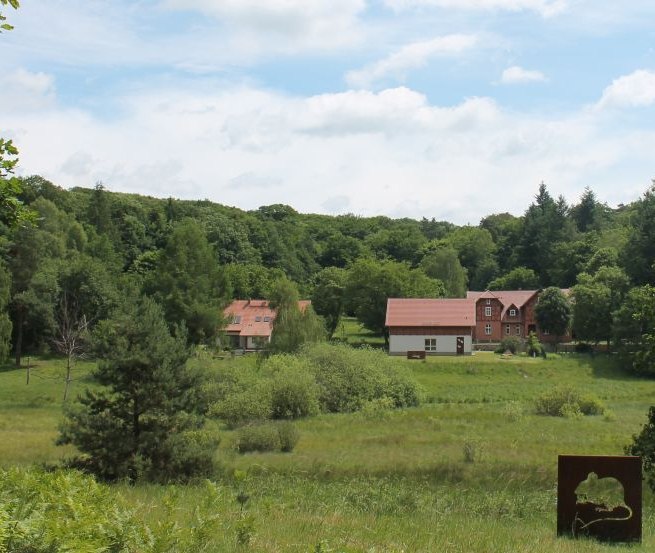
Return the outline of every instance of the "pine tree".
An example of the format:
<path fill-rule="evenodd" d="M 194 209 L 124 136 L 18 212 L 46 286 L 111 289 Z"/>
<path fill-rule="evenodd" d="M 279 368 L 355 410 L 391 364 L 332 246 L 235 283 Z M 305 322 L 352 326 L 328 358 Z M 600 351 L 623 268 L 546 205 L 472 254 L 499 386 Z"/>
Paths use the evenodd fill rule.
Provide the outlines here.
<path fill-rule="evenodd" d="M 79 405 L 67 410 L 58 444 L 72 443 L 82 452 L 81 465 L 101 478 L 112 480 L 121 478 L 159 480 L 178 479 L 209 471 L 217 441 L 210 435 L 202 433 L 204 405 L 200 398 L 201 376 L 186 366 L 188 354 L 184 335 L 170 335 L 161 307 L 149 298 L 143 298 L 123 308 L 123 312 L 97 326 L 97 349 L 101 359 L 94 377 L 105 388 L 99 391 L 88 390 L 79 400 Z"/>

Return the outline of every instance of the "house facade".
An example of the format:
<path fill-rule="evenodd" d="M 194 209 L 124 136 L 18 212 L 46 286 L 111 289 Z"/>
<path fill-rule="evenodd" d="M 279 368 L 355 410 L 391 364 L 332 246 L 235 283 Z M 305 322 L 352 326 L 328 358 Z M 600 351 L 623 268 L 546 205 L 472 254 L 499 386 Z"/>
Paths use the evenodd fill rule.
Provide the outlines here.
<path fill-rule="evenodd" d="M 408 299 L 390 298 L 387 304 L 386 324 L 389 334 L 389 354 L 404 355 L 408 352 L 425 351 L 427 355 L 450 354 L 471 354 L 473 342 L 499 342 L 505 338 L 512 337 L 524 339 L 533 331 L 541 342 L 553 342 L 557 338 L 540 329 L 536 321 L 535 310 L 540 295 L 540 290 L 496 291 L 481 292 L 467 292 L 467 299 Z M 559 337 L 560 341 L 569 341 L 573 338 L 569 334 Z M 561 290 L 567 295 L 569 290 Z"/>
<path fill-rule="evenodd" d="M 394 355 L 406 355 L 410 352 L 424 352 L 428 355 L 458 355 L 471 354 L 475 327 L 475 303 L 467 299 L 409 299 L 389 298 L 387 304 L 386 319 L 385 323 L 389 333 L 389 354 Z"/>
<path fill-rule="evenodd" d="M 268 300 L 261 300 L 234 300 L 224 311 L 224 316 L 228 323 L 223 330 L 227 337 L 232 348 L 247 351 L 257 351 L 265 348 L 271 339 L 276 312 L 269 305 Z M 302 300 L 298 302 L 300 310 L 305 309 L 312 303 L 308 300 Z"/>
<path fill-rule="evenodd" d="M 540 329 L 535 316 L 535 308 L 538 302 L 540 290 L 488 291 L 483 292 L 467 291 L 467 299 L 475 302 L 476 324 L 474 335 L 474 340 L 480 342 L 498 342 L 505 338 L 512 337 L 524 339 L 533 331 L 541 342 L 552 342 L 557 338 Z M 564 336 L 559 337 L 562 342 L 571 341 L 570 333 Z M 564 288 L 563 293 L 568 295 L 569 290 Z"/>

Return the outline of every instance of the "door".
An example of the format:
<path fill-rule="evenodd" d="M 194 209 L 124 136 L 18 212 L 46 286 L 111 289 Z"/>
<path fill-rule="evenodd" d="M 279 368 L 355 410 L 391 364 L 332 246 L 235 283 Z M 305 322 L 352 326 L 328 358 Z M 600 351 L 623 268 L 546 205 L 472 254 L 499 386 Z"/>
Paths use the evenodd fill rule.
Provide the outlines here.
<path fill-rule="evenodd" d="M 457 337 L 456 347 L 457 349 L 457 355 L 461 355 L 464 354 L 464 337 Z"/>

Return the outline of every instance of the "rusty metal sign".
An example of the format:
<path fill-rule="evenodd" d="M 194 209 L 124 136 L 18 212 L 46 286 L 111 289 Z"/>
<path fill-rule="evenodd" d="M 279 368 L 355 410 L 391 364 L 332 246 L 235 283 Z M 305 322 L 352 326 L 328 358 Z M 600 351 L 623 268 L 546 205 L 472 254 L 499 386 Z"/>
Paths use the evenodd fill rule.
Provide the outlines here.
<path fill-rule="evenodd" d="M 640 542 L 642 533 L 642 465 L 640 457 L 628 456 L 591 456 L 559 455 L 558 461 L 557 533 L 561 536 L 590 537 L 609 542 Z"/>

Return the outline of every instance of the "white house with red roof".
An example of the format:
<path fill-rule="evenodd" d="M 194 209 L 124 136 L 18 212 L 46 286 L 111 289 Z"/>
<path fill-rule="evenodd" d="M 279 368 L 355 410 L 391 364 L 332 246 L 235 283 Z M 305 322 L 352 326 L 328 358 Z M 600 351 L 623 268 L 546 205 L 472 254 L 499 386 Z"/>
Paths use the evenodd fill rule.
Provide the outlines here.
<path fill-rule="evenodd" d="M 232 347 L 249 351 L 262 350 L 270 341 L 276 313 L 269 305 L 268 300 L 257 300 L 234 300 L 224 311 L 224 316 L 228 323 L 224 330 L 225 334 L 229 337 Z M 308 300 L 302 300 L 298 302 L 299 308 L 303 310 L 312 303 Z"/>
<path fill-rule="evenodd" d="M 429 355 L 456 355 L 471 354 L 474 332 L 476 324 L 475 313 L 475 303 L 468 299 L 411 299 L 389 298 L 387 304 L 386 320 L 385 324 L 389 332 L 389 353 L 393 355 L 406 355 L 410 352 L 424 352 Z"/>

